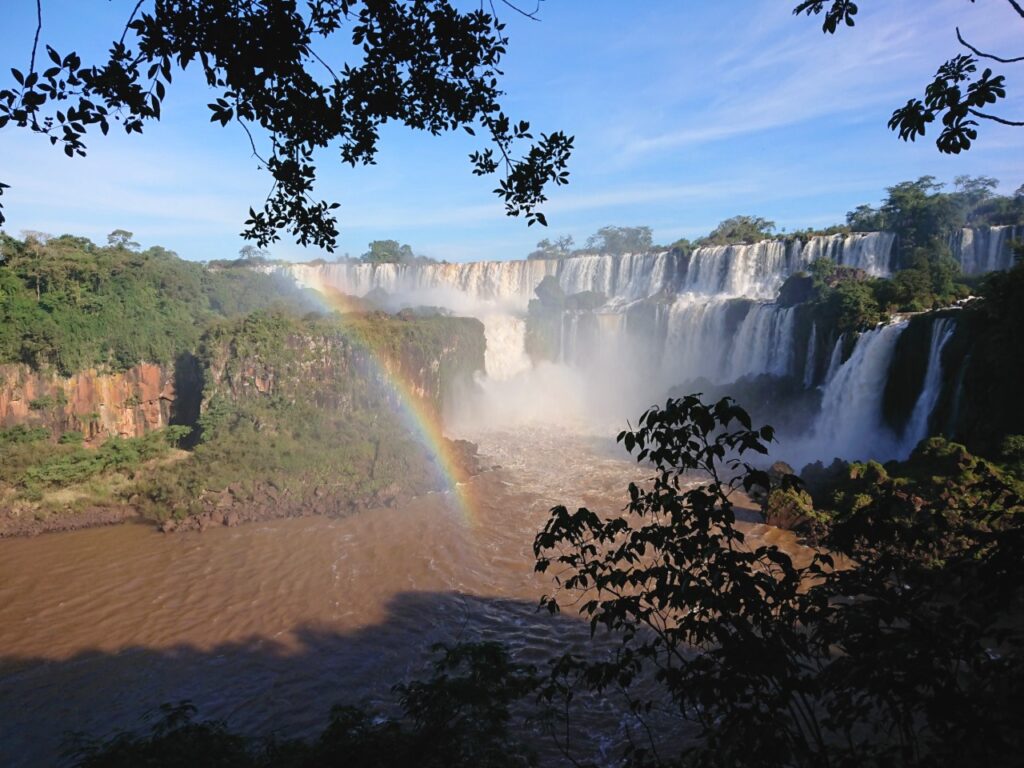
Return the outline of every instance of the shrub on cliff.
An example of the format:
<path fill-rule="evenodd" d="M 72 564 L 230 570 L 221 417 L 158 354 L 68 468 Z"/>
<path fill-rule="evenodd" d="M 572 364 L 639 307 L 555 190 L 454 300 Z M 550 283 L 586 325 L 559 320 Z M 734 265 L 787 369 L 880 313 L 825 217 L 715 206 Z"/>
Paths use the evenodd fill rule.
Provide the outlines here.
<path fill-rule="evenodd" d="M 440 473 L 429 452 L 403 419 L 403 407 L 439 416 L 444 400 L 484 365 L 484 335 L 480 321 L 442 316 L 332 315 L 299 316 L 270 310 L 213 325 L 202 339 L 200 354 L 204 372 L 203 410 L 199 422 L 201 439 L 189 461 L 150 474 L 136 488 L 146 515 L 160 520 L 214 511 L 228 489 L 234 499 L 259 500 L 268 486 L 282 492 L 273 505 L 286 512 L 323 511 L 328 503 L 332 514 L 343 514 L 374 501 L 384 490 L 396 487 L 409 492 L 436 488 Z"/>
<path fill-rule="evenodd" d="M 103 483 L 116 475 L 126 482 L 155 460 L 163 457 L 191 431 L 188 427 L 172 426 L 135 438 L 111 438 L 97 447 L 83 447 L 81 433 L 67 433 L 55 442 L 47 429 L 18 427 L 0 431 L 0 496 L 7 496 L 9 501 L 29 502 L 46 510 L 45 494 L 60 489 L 74 489 L 72 497 L 83 503 L 100 504 L 119 504 L 122 500 L 116 490 Z"/>

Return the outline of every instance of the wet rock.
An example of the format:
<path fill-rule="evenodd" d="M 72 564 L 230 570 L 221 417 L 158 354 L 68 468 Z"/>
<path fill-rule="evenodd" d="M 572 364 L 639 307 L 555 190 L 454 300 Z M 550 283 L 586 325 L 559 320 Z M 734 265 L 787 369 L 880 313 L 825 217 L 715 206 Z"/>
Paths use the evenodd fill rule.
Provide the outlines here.
<path fill-rule="evenodd" d="M 813 297 L 814 291 L 813 277 L 806 273 L 800 272 L 792 275 L 782 284 L 777 300 L 779 305 L 783 307 L 792 307 L 809 300 Z"/>
<path fill-rule="evenodd" d="M 224 524 L 228 527 L 236 527 L 241 523 L 239 513 L 235 511 L 231 511 L 227 513 L 224 519 Z"/>
<path fill-rule="evenodd" d="M 770 492 L 762 507 L 766 523 L 787 530 L 802 530 L 810 527 L 815 517 L 815 512 L 810 494 L 801 489 L 789 488 L 776 488 Z"/>

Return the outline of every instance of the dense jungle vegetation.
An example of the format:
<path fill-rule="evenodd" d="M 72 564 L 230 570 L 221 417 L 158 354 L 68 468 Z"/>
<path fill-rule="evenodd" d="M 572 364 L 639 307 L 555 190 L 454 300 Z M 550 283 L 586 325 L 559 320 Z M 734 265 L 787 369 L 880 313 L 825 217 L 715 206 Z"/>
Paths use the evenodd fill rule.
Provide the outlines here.
<path fill-rule="evenodd" d="M 477 321 L 424 315 L 350 317 L 344 321 L 312 313 L 315 301 L 290 280 L 255 269 L 266 265 L 265 254 L 244 248 L 241 258 L 205 264 L 185 261 L 159 246 L 140 251 L 128 232 L 118 230 L 103 248 L 84 238 L 28 234 L 22 242 L 0 234 L 0 363 L 19 363 L 67 376 L 91 368 L 114 373 L 147 361 L 177 372 L 179 394 L 194 401 L 191 414 L 177 414 L 179 424 L 137 439 L 111 438 L 97 446 L 83 446 L 83 433 L 60 428 L 57 415 L 66 404 L 63 391 L 34 399 L 29 406 L 39 424 L 0 429 L 0 502 L 8 513 L 42 516 L 126 503 L 155 520 L 186 517 L 274 496 L 276 505 L 296 513 L 344 499 L 343 507 L 389 502 L 396 494 L 434 486 L 437 469 L 398 415 L 397 397 L 375 366 L 386 364 L 436 371 L 436 380 L 423 383 L 432 410 L 440 411 L 442 395 L 456 378 L 483 366 L 483 334 Z M 253 398 L 247 380 L 265 374 L 275 383 L 271 390 Z M 311 376 L 319 360 L 335 367 Z M 200 398 L 206 401 L 201 419 L 198 412 Z"/>
<path fill-rule="evenodd" d="M 299 316 L 280 310 L 267 310 L 212 325 L 199 340 L 195 363 L 202 381 L 203 412 L 193 424 L 160 429 L 138 439 L 109 438 L 96 448 L 82 448 L 82 433 L 66 432 L 55 439 L 50 429 L 19 426 L 0 431 L 0 503 L 16 512 L 46 515 L 105 505 L 128 505 L 157 522 L 198 516 L 201 524 L 213 513 L 259 517 L 313 512 L 338 514 L 392 502 L 396 496 L 434 488 L 440 480 L 433 458 L 404 422 L 407 393 L 398 393 L 382 370 L 386 364 L 398 370 L 433 371 L 434 378 L 420 382 L 428 399 L 418 407 L 439 413 L 444 395 L 483 365 L 483 331 L 478 321 L 440 316 Z M 168 451 L 182 443 L 189 451 Z"/>
<path fill-rule="evenodd" d="M 397 494 L 434 488 L 439 473 L 429 453 L 403 420 L 405 403 L 384 374 L 383 365 L 416 371 L 437 366 L 437 380 L 423 382 L 432 400 L 420 406 L 439 414 L 445 392 L 483 366 L 483 332 L 477 321 L 459 318 L 372 315 L 359 317 L 311 316 L 301 319 L 283 312 L 260 312 L 215 326 L 203 336 L 198 358 L 204 371 L 204 410 L 197 424 L 199 439 L 190 462 L 160 468 L 133 487 L 144 513 L 155 520 L 199 514 L 222 502 L 218 495 L 229 491 L 235 502 L 256 506 L 267 501 L 310 511 L 333 505 L 346 511 L 391 501 Z"/>
<path fill-rule="evenodd" d="M 141 362 L 170 363 L 182 352 L 196 348 L 203 330 L 218 318 L 233 317 L 278 304 L 306 312 L 315 305 L 288 281 L 252 270 L 245 260 L 211 268 L 184 260 L 158 245 L 141 251 L 131 240 L 131 232 L 112 232 L 108 246 L 98 246 L 87 239 L 68 235 L 57 237 L 29 233 L 22 242 L 0 233 L 0 362 L 22 362 L 36 368 L 51 366 L 66 375 L 92 367 L 122 370 Z"/>

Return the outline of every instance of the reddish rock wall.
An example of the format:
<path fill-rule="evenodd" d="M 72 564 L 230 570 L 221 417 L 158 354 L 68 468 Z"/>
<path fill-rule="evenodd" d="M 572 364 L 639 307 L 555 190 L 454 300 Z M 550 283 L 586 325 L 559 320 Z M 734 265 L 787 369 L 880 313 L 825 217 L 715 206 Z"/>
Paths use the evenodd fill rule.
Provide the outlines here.
<path fill-rule="evenodd" d="M 71 430 L 81 431 L 88 441 L 102 440 L 110 436 L 135 437 L 168 425 L 175 397 L 174 371 L 152 364 L 141 364 L 121 373 L 102 374 L 90 369 L 64 379 L 56 373 L 36 372 L 23 365 L 0 365 L 0 427 L 22 425 L 47 427 L 56 435 Z"/>

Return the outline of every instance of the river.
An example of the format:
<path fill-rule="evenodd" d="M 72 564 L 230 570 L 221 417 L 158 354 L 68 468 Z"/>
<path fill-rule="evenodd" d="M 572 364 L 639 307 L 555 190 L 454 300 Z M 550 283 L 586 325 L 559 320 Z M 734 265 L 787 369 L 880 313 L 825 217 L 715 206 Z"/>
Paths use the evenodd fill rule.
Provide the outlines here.
<path fill-rule="evenodd" d="M 552 587 L 550 577 L 533 573 L 532 540 L 556 502 L 610 511 L 624 506 L 626 485 L 644 473 L 613 443 L 548 429 L 473 435 L 488 466 L 501 465 L 470 480 L 468 512 L 450 492 L 425 495 L 396 508 L 372 510 L 343 519 L 292 519 L 166 536 L 145 525 L 132 524 L 0 542 L 0 765 L 41 765 L 55 761 L 67 731 L 107 734 L 114 728 L 140 728 L 142 715 L 164 702 L 194 701 L 202 717 L 223 719 L 239 732 L 311 735 L 324 727 L 333 703 L 386 704 L 392 683 L 426 674 L 432 643 L 492 639 L 508 643 L 519 660 L 541 663 L 555 651 L 587 645 L 589 628 L 573 616 L 550 617 L 537 611 L 538 598 Z M 617 714 L 604 715 L 614 733 Z"/>

